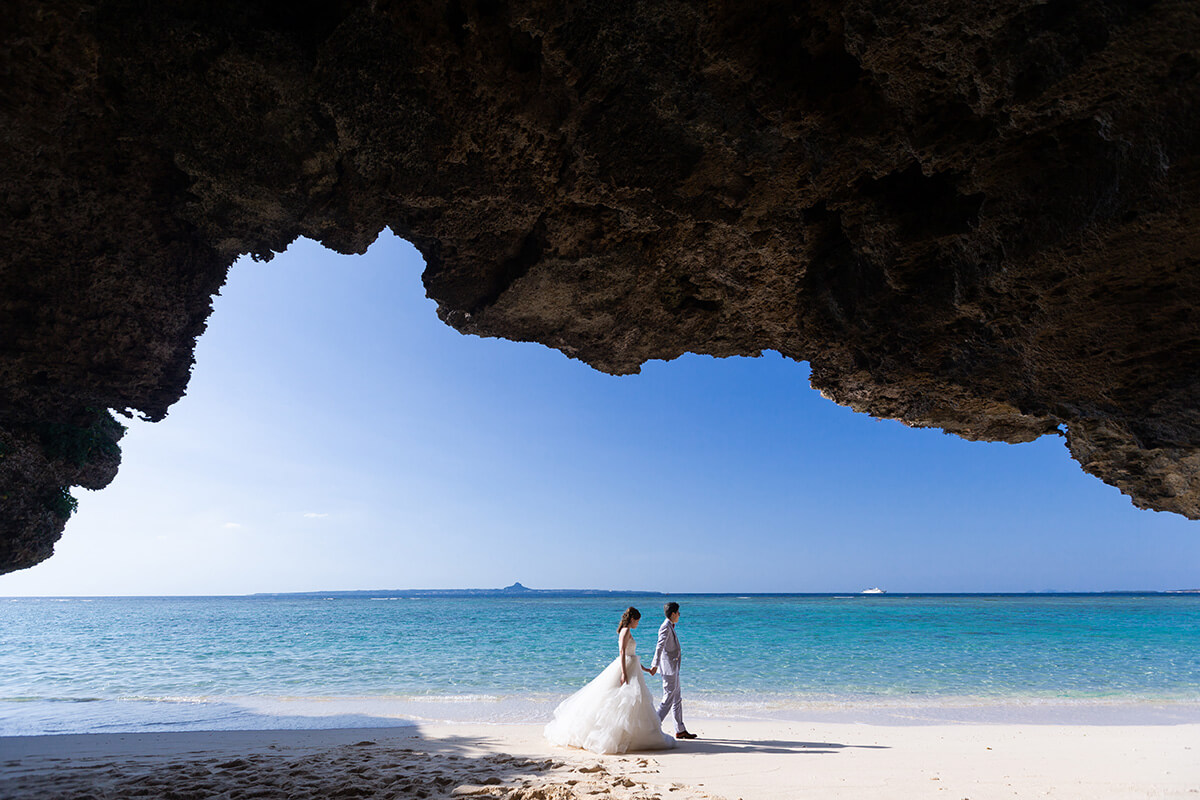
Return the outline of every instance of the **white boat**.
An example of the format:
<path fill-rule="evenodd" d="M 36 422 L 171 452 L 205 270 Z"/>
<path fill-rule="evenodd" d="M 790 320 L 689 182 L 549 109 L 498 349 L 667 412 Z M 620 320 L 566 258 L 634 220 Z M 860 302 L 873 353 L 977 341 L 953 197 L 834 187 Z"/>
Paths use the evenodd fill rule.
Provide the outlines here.
<path fill-rule="evenodd" d="M 878 587 L 868 588 L 859 593 L 864 595 L 871 594 L 886 594 L 886 591 Z"/>

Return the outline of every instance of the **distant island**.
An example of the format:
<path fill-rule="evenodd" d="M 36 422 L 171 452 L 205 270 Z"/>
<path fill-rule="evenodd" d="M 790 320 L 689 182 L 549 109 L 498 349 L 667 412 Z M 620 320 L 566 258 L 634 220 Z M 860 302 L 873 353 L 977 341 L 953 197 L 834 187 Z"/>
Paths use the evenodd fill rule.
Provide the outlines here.
<path fill-rule="evenodd" d="M 533 589 L 525 586 L 518 581 L 506 587 L 497 589 L 421 589 L 351 590 L 271 593 L 256 593 L 252 596 L 273 597 L 328 597 L 351 598 L 401 597 L 529 596 L 611 596 L 616 597 L 639 596 L 663 596 L 662 592 L 650 591 L 579 589 Z"/>
<path fill-rule="evenodd" d="M 258 597 L 331 598 L 371 598 L 376 599 L 434 597 L 666 597 L 667 593 L 645 590 L 554 589 L 534 589 L 517 582 L 503 588 L 342 590 L 298 592 L 260 592 L 247 596 Z M 924 596 L 933 597 L 956 596 L 1023 596 L 1046 595 L 1079 596 L 1126 595 L 1200 594 L 1200 589 L 1138 590 L 1113 590 L 1086 592 L 1047 590 L 1032 592 L 927 593 L 923 592 L 907 592 L 893 595 L 880 588 L 854 592 L 818 593 L 755 592 L 675 593 L 674 597 L 693 596 L 722 597 L 835 597 L 845 595 L 911 597 Z"/>

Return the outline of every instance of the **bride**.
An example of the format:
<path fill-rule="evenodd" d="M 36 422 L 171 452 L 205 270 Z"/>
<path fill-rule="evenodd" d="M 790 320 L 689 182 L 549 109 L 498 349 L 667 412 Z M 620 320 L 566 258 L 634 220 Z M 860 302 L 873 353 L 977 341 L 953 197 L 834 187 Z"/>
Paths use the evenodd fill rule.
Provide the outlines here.
<path fill-rule="evenodd" d="M 642 666 L 636 654 L 636 644 L 632 636 L 640 621 L 640 612 L 632 606 L 625 611 L 620 620 L 618 636 L 619 656 L 592 681 L 560 704 L 554 711 L 554 718 L 545 728 L 545 737 L 554 744 L 583 748 L 596 753 L 617 754 L 633 750 L 667 749 L 675 746 L 674 740 L 664 734 L 642 672 L 653 672 Z"/>

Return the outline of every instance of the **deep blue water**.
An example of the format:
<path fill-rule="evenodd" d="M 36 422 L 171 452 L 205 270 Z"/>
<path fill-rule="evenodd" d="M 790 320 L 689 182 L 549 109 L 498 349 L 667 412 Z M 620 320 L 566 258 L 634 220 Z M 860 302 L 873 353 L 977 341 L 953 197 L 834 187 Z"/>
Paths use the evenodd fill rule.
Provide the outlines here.
<path fill-rule="evenodd" d="M 198 728 L 323 727 L 404 723 L 408 719 L 536 720 L 546 718 L 555 702 L 587 681 L 615 656 L 617 618 L 628 603 L 638 606 L 645 616 L 635 638 L 648 665 L 664 598 L 549 597 L 353 598 L 251 597 L 0 599 L 0 734 Z M 1185 706 L 1200 704 L 1200 595 L 1137 595 L 857 596 L 685 596 L 678 630 L 684 647 L 684 695 L 694 715 L 780 715 L 798 717 L 841 709 L 1138 705 Z"/>

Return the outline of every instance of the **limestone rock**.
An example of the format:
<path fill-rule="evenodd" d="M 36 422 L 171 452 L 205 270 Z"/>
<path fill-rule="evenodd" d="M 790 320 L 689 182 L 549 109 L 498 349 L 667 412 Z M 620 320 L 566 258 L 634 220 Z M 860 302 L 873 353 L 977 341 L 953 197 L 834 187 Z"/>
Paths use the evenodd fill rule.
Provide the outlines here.
<path fill-rule="evenodd" d="M 0 39 L 0 526 L 0 571 L 25 567 L 47 556 L 62 527 L 63 491 L 71 485 L 103 486 L 115 474 L 118 433 L 104 409 L 161 419 L 186 388 L 194 347 L 229 265 L 242 252 L 266 259 L 303 234 L 343 253 L 362 252 L 385 225 L 414 242 L 428 261 L 424 282 L 444 321 L 465 333 L 541 342 L 613 374 L 688 352 L 727 356 L 773 350 L 812 364 L 813 384 L 835 403 L 974 439 L 1017 441 L 1061 434 L 1084 469 L 1128 493 L 1137 505 L 1200 518 L 1200 161 L 1200 8 L 1181 0 L 1006 0 L 978 5 L 937 0 L 683 3 L 658 0 L 505 3 L 500 0 L 351 0 L 310 4 L 15 0 Z M 81 459 L 57 453 L 47 432 L 69 430 L 91 442 Z"/>

